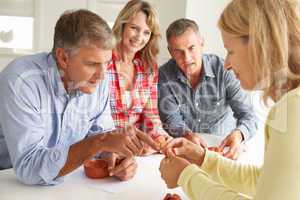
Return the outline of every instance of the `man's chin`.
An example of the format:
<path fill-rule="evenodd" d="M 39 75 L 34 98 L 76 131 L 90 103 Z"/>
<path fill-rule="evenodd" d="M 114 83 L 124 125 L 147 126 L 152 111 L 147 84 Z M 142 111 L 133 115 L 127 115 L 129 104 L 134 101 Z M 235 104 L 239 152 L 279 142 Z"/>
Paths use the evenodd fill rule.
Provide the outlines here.
<path fill-rule="evenodd" d="M 80 90 L 81 92 L 87 94 L 91 94 L 95 92 L 96 88 L 95 86 L 90 86 L 88 87 L 81 87 Z"/>

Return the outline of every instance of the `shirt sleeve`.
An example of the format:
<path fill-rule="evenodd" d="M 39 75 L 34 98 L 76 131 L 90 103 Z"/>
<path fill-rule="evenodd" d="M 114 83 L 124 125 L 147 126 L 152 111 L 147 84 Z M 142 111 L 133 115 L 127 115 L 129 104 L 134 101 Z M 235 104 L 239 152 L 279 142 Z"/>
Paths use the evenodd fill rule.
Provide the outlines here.
<path fill-rule="evenodd" d="M 229 200 L 252 199 L 251 197 L 255 194 L 256 190 L 257 183 L 259 176 L 260 172 L 259 168 L 251 165 L 242 164 L 228 159 L 220 156 L 216 153 L 207 150 L 204 161 L 201 168 L 193 164 L 185 168 L 182 172 L 178 180 L 178 184 L 182 187 L 185 193 L 192 199 L 216 199 Z"/>
<path fill-rule="evenodd" d="M 43 120 L 42 119 L 42 111 L 39 103 L 37 91 L 28 81 L 24 80 L 21 76 L 2 74 L 0 85 L 0 103 L 0 116 L 1 126 L 16 175 L 21 182 L 32 185 L 36 184 L 43 185 L 50 185 L 57 184 L 63 180 L 60 178 L 56 178 L 60 170 L 64 165 L 66 161 L 69 149 L 69 146 L 57 145 L 51 148 L 46 148 L 44 144 L 45 129 Z"/>
<path fill-rule="evenodd" d="M 260 168 L 257 166 L 249 164 L 240 163 L 236 161 L 231 160 L 217 154 L 217 153 L 207 150 L 203 163 L 201 167 L 202 170 L 209 174 L 212 179 L 217 182 L 227 186 L 238 192 L 251 196 L 255 193 L 257 183 L 259 178 L 260 172 Z"/>
<path fill-rule="evenodd" d="M 186 193 L 191 200 L 213 199 L 232 200 L 242 200 L 251 199 L 250 197 L 243 194 L 235 191 L 229 187 L 221 184 L 211 179 L 209 175 L 195 165 L 193 164 L 186 167 L 182 172 L 178 180 L 178 185 L 180 185 L 185 193 Z"/>
<path fill-rule="evenodd" d="M 146 132 L 150 133 L 152 136 L 156 137 L 160 135 L 167 135 L 167 134 L 162 127 L 162 125 L 161 121 L 159 117 L 158 109 L 158 105 L 157 100 L 158 102 L 158 97 L 157 92 L 158 94 L 157 87 L 158 81 L 157 68 L 155 67 L 153 71 L 153 75 L 150 77 L 153 79 L 148 81 L 153 84 L 149 84 L 150 88 L 150 95 L 148 100 L 144 108 L 143 109 L 143 125 L 146 129 Z"/>
<path fill-rule="evenodd" d="M 245 91 L 241 89 L 240 83 L 236 78 L 232 71 L 224 70 L 224 82 L 226 90 L 226 97 L 234 113 L 234 116 L 237 120 L 237 124 L 236 129 L 239 129 L 242 133 L 245 141 L 249 140 L 256 132 L 257 126 L 257 119 L 255 116 L 253 108 L 250 97 Z"/>
<path fill-rule="evenodd" d="M 178 137 L 182 136 L 187 132 L 192 132 L 188 127 L 184 121 L 183 118 L 182 114 L 180 113 L 179 106 L 174 97 L 177 94 L 174 94 L 169 84 L 171 84 L 168 79 L 167 77 L 161 69 L 159 72 L 159 77 L 158 84 L 159 88 L 158 101 L 159 106 L 158 106 L 160 118 L 163 124 L 164 129 L 171 135 L 174 137 Z"/>

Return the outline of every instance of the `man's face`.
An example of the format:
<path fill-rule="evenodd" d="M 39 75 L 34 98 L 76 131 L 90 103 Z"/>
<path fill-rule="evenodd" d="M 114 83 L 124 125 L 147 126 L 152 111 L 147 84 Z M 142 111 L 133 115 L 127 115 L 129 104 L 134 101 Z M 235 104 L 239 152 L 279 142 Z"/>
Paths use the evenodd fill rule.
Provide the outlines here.
<path fill-rule="evenodd" d="M 67 91 L 75 89 L 79 89 L 81 92 L 90 94 L 94 92 L 96 88 L 100 81 L 104 79 L 105 74 L 106 66 L 111 59 L 112 54 L 111 50 L 105 50 L 98 47 L 94 45 L 88 45 L 90 46 L 85 46 L 78 49 L 72 54 L 68 54 L 64 51 L 64 58 L 62 63 L 60 63 L 60 67 L 64 72 L 63 79 L 64 85 Z"/>
<path fill-rule="evenodd" d="M 172 57 L 176 62 L 180 69 L 184 72 L 186 76 L 191 75 L 195 73 L 199 73 L 201 69 L 202 61 L 203 39 L 196 33 L 191 29 L 187 29 L 182 35 L 175 37 L 177 36 L 171 36 L 168 41 L 168 48 L 170 53 Z"/>

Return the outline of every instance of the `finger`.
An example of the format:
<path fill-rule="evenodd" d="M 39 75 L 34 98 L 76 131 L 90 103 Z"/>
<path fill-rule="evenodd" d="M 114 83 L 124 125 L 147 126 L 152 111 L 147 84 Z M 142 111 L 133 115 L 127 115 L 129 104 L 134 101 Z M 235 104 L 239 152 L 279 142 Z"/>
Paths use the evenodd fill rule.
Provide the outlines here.
<path fill-rule="evenodd" d="M 177 157 L 176 156 L 173 150 L 174 149 L 169 148 L 171 149 L 167 149 L 166 152 L 166 156 L 169 158 Z"/>
<path fill-rule="evenodd" d="M 160 149 L 159 145 L 148 135 L 145 133 L 137 129 L 136 130 L 136 136 L 141 140 L 150 146 L 157 151 L 161 150 Z"/>
<path fill-rule="evenodd" d="M 223 151 L 226 146 L 227 146 L 227 142 L 228 142 L 227 138 L 226 138 L 220 143 L 219 148 Z"/>
<path fill-rule="evenodd" d="M 134 155 L 131 150 L 132 149 L 130 149 L 125 145 L 120 149 L 121 150 L 114 152 L 126 157 L 130 157 L 134 156 Z"/>
<path fill-rule="evenodd" d="M 206 147 L 208 146 L 205 140 L 201 139 L 200 142 L 200 146 L 204 148 L 208 148 Z"/>
<path fill-rule="evenodd" d="M 109 155 L 107 160 L 108 166 L 108 170 L 110 171 L 115 167 L 117 156 L 113 153 L 111 153 L 110 157 Z"/>
<path fill-rule="evenodd" d="M 120 180 L 125 181 L 129 180 L 129 179 L 133 178 L 136 173 L 137 169 L 137 164 L 135 163 L 131 163 L 126 169 L 117 173 L 115 173 L 115 177 L 116 175 Z"/>
<path fill-rule="evenodd" d="M 170 136 L 166 136 L 166 143 L 167 143 L 174 139 L 174 138 Z"/>
<path fill-rule="evenodd" d="M 187 152 L 186 148 L 182 147 L 177 147 L 179 148 L 173 148 L 174 154 L 177 156 L 184 156 L 188 153 Z"/>
<path fill-rule="evenodd" d="M 141 141 L 137 138 L 135 129 L 134 127 L 130 125 L 130 127 L 129 125 L 126 129 L 126 133 L 130 138 L 137 148 L 141 151 L 142 148 L 143 150 L 143 145 Z"/>
<path fill-rule="evenodd" d="M 182 146 L 184 141 L 187 139 L 184 138 L 176 138 L 170 141 L 165 145 L 164 149 L 167 149 L 177 147 Z"/>
<path fill-rule="evenodd" d="M 133 155 L 139 155 L 140 151 L 140 150 L 132 141 L 129 137 L 128 137 L 126 145 L 130 151 L 131 151 Z"/>
<path fill-rule="evenodd" d="M 229 150 L 222 156 L 232 159 L 234 157 L 237 151 L 237 147 L 233 146 L 234 147 L 230 147 Z"/>
<path fill-rule="evenodd" d="M 166 145 L 162 148 L 161 152 L 166 155 L 167 155 L 167 151 L 170 149 L 173 150 L 173 148 L 177 147 L 182 146 L 182 139 L 184 138 L 177 138 L 175 139 L 170 140 L 168 143 L 164 144 Z"/>
<path fill-rule="evenodd" d="M 132 138 L 133 143 L 137 146 L 137 148 L 141 150 L 142 148 L 143 150 L 143 145 L 141 141 L 138 139 L 136 135 L 135 134 Z"/>
<path fill-rule="evenodd" d="M 112 173 L 115 175 L 121 173 L 123 171 L 133 163 L 135 163 L 135 161 L 133 157 L 129 157 L 125 158 L 125 159 L 121 161 L 121 163 L 112 170 Z"/>

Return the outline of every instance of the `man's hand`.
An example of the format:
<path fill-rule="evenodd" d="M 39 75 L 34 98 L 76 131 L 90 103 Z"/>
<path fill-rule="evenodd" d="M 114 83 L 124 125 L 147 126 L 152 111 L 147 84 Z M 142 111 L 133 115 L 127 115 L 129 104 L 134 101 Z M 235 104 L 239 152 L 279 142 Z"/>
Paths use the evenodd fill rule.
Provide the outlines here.
<path fill-rule="evenodd" d="M 238 158 L 240 154 L 242 149 L 241 145 L 242 139 L 243 141 L 243 136 L 240 130 L 233 130 L 221 143 L 219 146 L 222 151 L 222 153 L 225 147 L 229 147 L 228 151 L 223 154 L 223 156 L 227 157 L 227 158 L 235 160 L 238 159 Z"/>
<path fill-rule="evenodd" d="M 101 157 L 108 162 L 108 168 L 110 177 L 111 176 L 115 176 L 120 179 L 120 180 L 125 181 L 129 180 L 133 178 L 137 171 L 137 164 L 134 158 L 135 157 L 129 157 L 125 158 L 114 153 L 112 153 L 106 152 L 108 153 L 104 153 Z"/>
<path fill-rule="evenodd" d="M 196 144 L 200 145 L 204 148 L 208 147 L 207 146 L 207 144 L 205 140 L 201 137 L 199 133 L 195 133 L 189 132 L 185 134 L 184 137 L 190 141 Z"/>
<path fill-rule="evenodd" d="M 203 148 L 199 145 L 192 142 L 184 138 L 176 138 L 167 143 L 168 144 L 164 147 L 163 152 L 168 156 L 166 157 L 171 157 L 173 154 L 180 157 L 187 159 L 189 162 L 199 165 L 197 166 L 201 166 L 203 162 L 205 154 L 205 148 Z"/>
<path fill-rule="evenodd" d="M 190 164 L 190 162 L 185 159 L 184 159 L 180 157 L 174 155 L 176 154 L 171 154 L 167 157 L 166 157 L 161 161 L 159 169 L 161 174 L 162 180 L 163 178 L 166 183 L 168 188 L 174 188 L 178 186 L 177 182 L 180 175 L 184 168 Z"/>
<path fill-rule="evenodd" d="M 124 129 L 120 129 L 99 136 L 99 142 L 100 143 L 96 144 L 102 148 L 98 150 L 109 152 L 117 153 L 118 155 L 122 155 L 126 157 L 131 157 L 135 155 L 139 155 L 142 151 L 144 143 L 149 145 L 152 148 L 158 151 L 159 151 L 159 146 L 150 136 L 134 127 L 135 126 L 130 126 Z"/>

